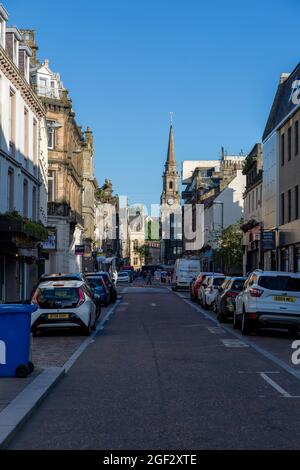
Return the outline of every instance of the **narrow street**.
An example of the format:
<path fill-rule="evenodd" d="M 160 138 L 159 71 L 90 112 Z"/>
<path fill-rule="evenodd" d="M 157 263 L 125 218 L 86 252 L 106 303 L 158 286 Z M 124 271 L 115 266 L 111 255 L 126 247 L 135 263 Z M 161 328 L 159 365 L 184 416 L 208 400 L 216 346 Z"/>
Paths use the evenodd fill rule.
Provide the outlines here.
<path fill-rule="evenodd" d="M 10 449 L 181 449 L 296 449 L 299 445 L 300 423 L 299 414 L 300 380 L 247 344 L 242 336 L 238 338 L 231 333 L 231 326 L 219 327 L 205 316 L 214 314 L 203 310 L 180 297 L 188 298 L 187 293 L 177 294 L 164 287 L 133 287 L 121 288 L 121 302 L 104 328 L 29 420 L 10 444 Z M 259 346 L 271 351 L 272 335 L 261 336 L 256 341 Z M 286 351 L 287 359 L 292 339 L 284 336 L 274 340 Z M 250 337 L 249 341 L 255 342 L 256 338 Z"/>

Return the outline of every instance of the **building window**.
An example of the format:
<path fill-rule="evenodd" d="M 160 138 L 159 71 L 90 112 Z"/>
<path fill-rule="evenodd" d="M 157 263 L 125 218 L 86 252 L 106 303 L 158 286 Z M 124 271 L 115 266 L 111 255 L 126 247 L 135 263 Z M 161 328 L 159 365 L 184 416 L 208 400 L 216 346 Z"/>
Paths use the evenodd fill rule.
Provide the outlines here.
<path fill-rule="evenodd" d="M 24 158 L 27 159 L 29 155 L 29 114 L 27 108 L 24 108 Z"/>
<path fill-rule="evenodd" d="M 133 248 L 135 251 L 138 250 L 138 240 L 134 240 L 133 244 Z"/>
<path fill-rule="evenodd" d="M 171 180 L 169 183 L 169 189 L 173 189 L 173 183 Z"/>
<path fill-rule="evenodd" d="M 12 151 L 14 149 L 15 139 L 16 118 L 16 96 L 15 92 L 11 89 L 10 91 L 9 112 L 9 133 L 10 145 Z"/>
<path fill-rule="evenodd" d="M 28 217 L 28 181 L 25 179 L 24 178 L 23 185 L 23 215 L 24 217 Z"/>
<path fill-rule="evenodd" d="M 7 192 L 7 203 L 8 211 L 11 212 L 14 210 L 14 170 L 11 168 L 9 168 L 8 173 Z"/>
<path fill-rule="evenodd" d="M 33 119 L 33 163 L 35 167 L 36 168 L 38 160 L 38 124 L 36 120 L 37 119 Z"/>
<path fill-rule="evenodd" d="M 134 260 L 134 264 L 135 266 L 138 265 L 138 258 L 135 257 Z"/>
<path fill-rule="evenodd" d="M 289 271 L 289 251 L 287 248 L 283 248 L 281 251 L 281 270 L 287 272 Z"/>
<path fill-rule="evenodd" d="M 32 219 L 33 221 L 37 221 L 37 193 L 35 185 L 33 188 L 32 195 Z"/>
<path fill-rule="evenodd" d="M 48 145 L 48 149 L 54 149 L 55 145 L 55 131 L 54 127 L 55 121 L 47 121 L 47 127 Z"/>
<path fill-rule="evenodd" d="M 295 272 L 299 273 L 300 271 L 300 246 L 295 246 L 294 251 L 294 268 Z"/>
<path fill-rule="evenodd" d="M 295 127 L 294 132 L 295 132 L 294 136 L 295 152 L 295 156 L 298 155 L 299 151 L 299 122 L 298 119 L 295 123 Z"/>
<path fill-rule="evenodd" d="M 295 187 L 295 194 L 294 192 L 295 198 L 295 219 L 298 219 L 299 217 L 299 187 L 297 184 Z"/>
<path fill-rule="evenodd" d="M 285 153 L 285 137 L 283 133 L 281 136 L 281 163 L 282 167 L 284 165 Z"/>
<path fill-rule="evenodd" d="M 281 225 L 284 225 L 285 219 L 285 202 L 284 193 L 282 193 L 281 196 Z"/>
<path fill-rule="evenodd" d="M 51 170 L 49 170 L 48 173 L 48 201 L 50 202 L 55 201 L 55 171 Z"/>
<path fill-rule="evenodd" d="M 291 127 L 289 127 L 288 130 L 288 160 L 291 160 L 292 152 L 292 140 L 291 131 Z"/>
<path fill-rule="evenodd" d="M 258 188 L 256 188 L 256 210 L 258 207 Z"/>
<path fill-rule="evenodd" d="M 288 222 L 290 222 L 292 217 L 292 210 L 291 205 L 292 203 L 291 190 L 288 190 Z"/>

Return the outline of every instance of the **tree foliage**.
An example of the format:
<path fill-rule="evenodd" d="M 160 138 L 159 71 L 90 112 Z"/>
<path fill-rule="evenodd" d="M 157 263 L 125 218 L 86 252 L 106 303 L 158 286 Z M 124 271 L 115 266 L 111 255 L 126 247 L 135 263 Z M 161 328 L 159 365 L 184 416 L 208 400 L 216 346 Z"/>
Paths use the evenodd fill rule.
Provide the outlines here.
<path fill-rule="evenodd" d="M 242 231 L 240 227 L 242 221 L 238 221 L 237 223 L 233 224 L 226 228 L 222 230 L 216 235 L 215 240 L 215 247 L 213 257 L 215 262 L 221 263 L 221 266 L 224 273 L 235 273 L 242 272 L 243 262 L 243 248 L 242 243 L 243 235 Z"/>

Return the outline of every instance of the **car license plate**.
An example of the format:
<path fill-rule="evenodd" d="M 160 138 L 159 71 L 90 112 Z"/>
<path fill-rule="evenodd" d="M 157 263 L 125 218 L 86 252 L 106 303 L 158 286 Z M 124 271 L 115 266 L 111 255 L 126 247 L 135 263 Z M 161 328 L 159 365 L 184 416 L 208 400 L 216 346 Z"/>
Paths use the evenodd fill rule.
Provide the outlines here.
<path fill-rule="evenodd" d="M 70 318 L 70 315 L 68 314 L 48 314 L 47 318 L 52 320 L 53 319 L 66 319 Z"/>
<path fill-rule="evenodd" d="M 296 298 L 295 297 L 281 296 L 275 296 L 274 299 L 275 301 L 288 302 L 296 302 Z"/>

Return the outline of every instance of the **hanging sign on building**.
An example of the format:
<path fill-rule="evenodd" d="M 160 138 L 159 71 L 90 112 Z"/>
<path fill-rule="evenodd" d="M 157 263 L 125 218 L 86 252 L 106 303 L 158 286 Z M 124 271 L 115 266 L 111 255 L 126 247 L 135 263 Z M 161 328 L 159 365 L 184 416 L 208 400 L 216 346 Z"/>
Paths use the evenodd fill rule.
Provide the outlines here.
<path fill-rule="evenodd" d="M 81 244 L 83 245 L 75 245 L 75 255 L 83 256 L 85 252 L 85 245 Z"/>
<path fill-rule="evenodd" d="M 262 234 L 262 250 L 265 251 L 274 250 L 276 246 L 275 245 L 275 232 L 273 231 L 263 231 Z"/>

